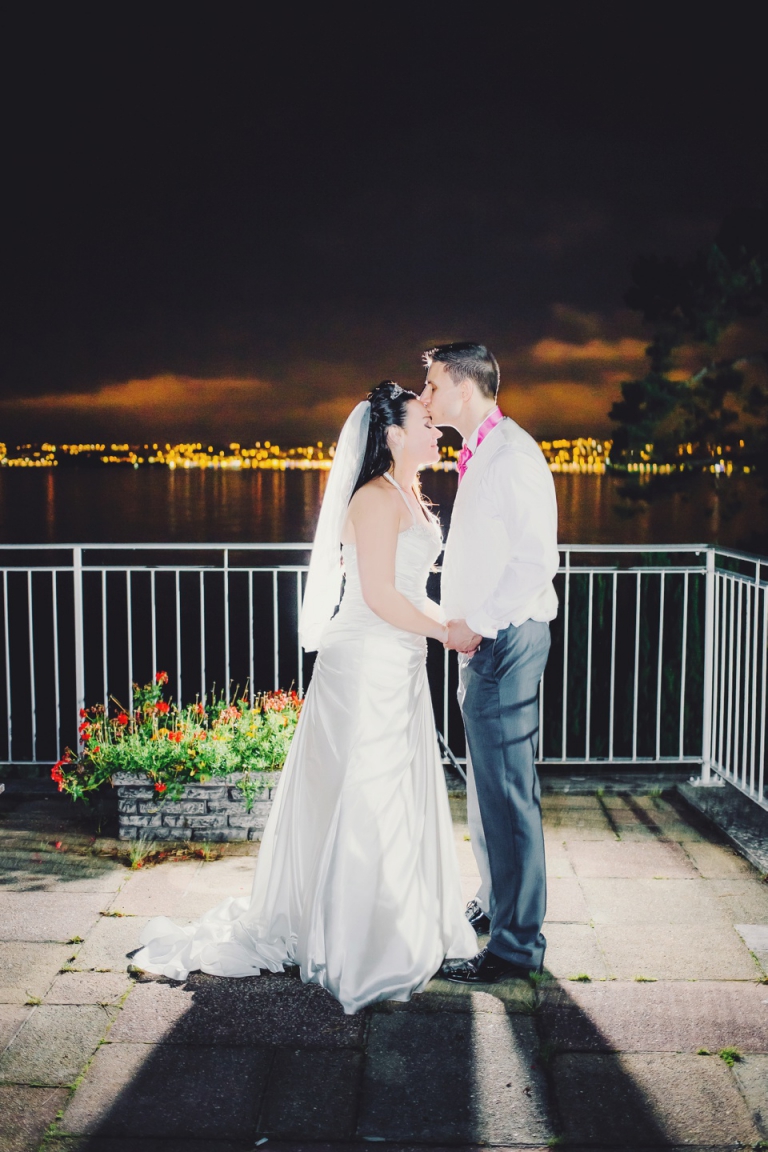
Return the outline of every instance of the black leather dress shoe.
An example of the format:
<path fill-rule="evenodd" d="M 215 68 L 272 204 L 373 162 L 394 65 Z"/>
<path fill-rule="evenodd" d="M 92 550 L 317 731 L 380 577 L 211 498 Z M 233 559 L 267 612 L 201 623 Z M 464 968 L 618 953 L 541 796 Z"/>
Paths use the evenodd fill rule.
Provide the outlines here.
<path fill-rule="evenodd" d="M 541 971 L 531 966 L 519 965 L 499 957 L 486 948 L 471 959 L 460 962 L 446 961 L 441 970 L 441 976 L 453 982 L 472 985 L 496 983 L 504 979 L 513 978 L 528 980 L 532 972 Z"/>
<path fill-rule="evenodd" d="M 476 899 L 472 899 L 467 903 L 465 914 L 470 924 L 478 935 L 482 935 L 490 933 L 491 922 L 489 917 L 483 910 L 479 903 Z"/>

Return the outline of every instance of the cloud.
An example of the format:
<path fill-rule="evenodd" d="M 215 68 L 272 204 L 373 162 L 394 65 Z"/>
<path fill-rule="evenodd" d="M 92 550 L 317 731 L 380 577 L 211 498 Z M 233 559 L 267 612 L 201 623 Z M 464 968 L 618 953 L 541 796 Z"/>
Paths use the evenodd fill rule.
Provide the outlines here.
<path fill-rule="evenodd" d="M 4 439 L 121 439 L 129 441 L 207 439 L 221 444 L 236 440 L 244 444 L 266 439 L 285 444 L 333 440 L 353 407 L 381 377 L 391 375 L 405 386 L 420 389 L 422 377 L 418 350 L 430 342 L 415 335 L 374 331 L 355 331 L 353 340 L 317 356 L 272 357 L 259 372 L 213 376 L 165 372 L 107 383 L 92 391 L 52 392 L 0 401 L 0 418 L 5 426 Z M 561 303 L 554 306 L 546 325 L 516 343 L 508 330 L 506 350 L 501 340 L 492 342 L 502 365 L 502 401 L 534 435 L 610 434 L 612 426 L 606 414 L 619 395 L 620 381 L 643 374 L 645 342 L 628 314 L 606 316 Z M 350 347 L 359 357 L 349 357 Z"/>
<path fill-rule="evenodd" d="M 593 338 L 584 343 L 573 343 L 551 338 L 544 338 L 533 345 L 530 351 L 531 358 L 538 363 L 563 365 L 573 362 L 592 362 L 597 365 L 602 364 L 614 364 L 618 362 L 630 364 L 643 362 L 647 342 L 630 337 L 625 337 L 612 341 L 599 338 Z"/>
<path fill-rule="evenodd" d="M 505 401 L 509 412 L 534 434 L 541 437 L 593 434 L 610 435 L 614 428 L 606 413 L 620 395 L 620 382 L 645 374 L 646 366 L 645 349 L 648 341 L 640 336 L 635 319 L 623 313 L 610 317 L 558 303 L 552 310 L 548 333 L 516 349 L 502 360 L 502 408 Z"/>
<path fill-rule="evenodd" d="M 29 397 L 22 397 L 2 402 L 2 409 L 18 411 L 75 413 L 136 413 L 147 419 L 154 415 L 167 417 L 174 410 L 181 413 L 186 409 L 192 408 L 203 417 L 206 411 L 219 413 L 222 407 L 252 403 L 267 392 L 271 386 L 259 380 L 226 378 L 198 379 L 191 377 L 166 374 L 144 379 L 137 379 L 104 385 L 96 391 L 47 394 Z"/>
<path fill-rule="evenodd" d="M 533 387 L 509 385 L 501 389 L 499 399 L 502 410 L 538 438 L 586 435 L 612 435 L 612 426 L 606 415 L 611 403 L 620 396 L 616 387 L 609 389 L 602 381 L 596 385 L 565 379 L 561 379 L 537 384 Z"/>
<path fill-rule="evenodd" d="M 22 436 L 38 440 L 52 437 L 86 439 L 115 437 L 138 441 L 147 437 L 179 440 L 207 438 L 218 442 L 286 439 L 292 443 L 334 438 L 350 411 L 371 385 L 360 385 L 360 373 L 349 366 L 306 362 L 296 368 L 296 380 L 288 384 L 251 377 L 200 378 L 169 373 L 104 385 L 95 391 L 47 394 L 0 401 L 0 416 L 5 424 L 13 424 Z"/>

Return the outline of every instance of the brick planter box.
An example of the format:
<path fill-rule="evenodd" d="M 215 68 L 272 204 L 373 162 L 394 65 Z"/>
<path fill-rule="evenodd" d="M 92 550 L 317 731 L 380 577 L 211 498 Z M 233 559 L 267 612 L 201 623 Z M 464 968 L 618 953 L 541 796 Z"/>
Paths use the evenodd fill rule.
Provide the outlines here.
<path fill-rule="evenodd" d="M 174 841 L 240 841 L 261 839 L 281 772 L 250 773 L 260 787 L 260 792 L 247 813 L 244 793 L 236 786 L 243 774 L 217 778 L 208 783 L 187 785 L 180 800 L 162 800 L 146 776 L 118 772 L 113 778 L 118 797 L 119 837 L 124 840 L 139 839 Z"/>

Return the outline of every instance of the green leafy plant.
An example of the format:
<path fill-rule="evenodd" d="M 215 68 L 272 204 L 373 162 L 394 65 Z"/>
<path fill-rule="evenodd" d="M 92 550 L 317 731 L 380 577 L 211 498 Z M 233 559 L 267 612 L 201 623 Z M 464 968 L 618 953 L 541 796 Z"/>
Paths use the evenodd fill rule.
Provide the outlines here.
<path fill-rule="evenodd" d="M 741 1053 L 737 1048 L 730 1046 L 721 1049 L 719 1055 L 728 1067 L 733 1067 L 735 1063 L 741 1062 L 743 1058 Z"/>
<path fill-rule="evenodd" d="M 160 670 L 144 688 L 134 685 L 133 710 L 128 712 L 115 700 L 110 710 L 101 705 L 81 710 L 80 751 L 77 755 L 69 749 L 50 771 L 60 790 L 77 799 L 86 799 L 119 772 L 147 775 L 160 799 L 179 799 L 185 786 L 236 773 L 245 774 L 239 783 L 249 809 L 264 787 L 253 775 L 283 767 L 303 703 L 295 692 L 276 691 L 263 694 L 250 701 L 245 697 L 229 701 L 223 696 L 181 707 L 163 697 L 169 676 Z"/>
<path fill-rule="evenodd" d="M 588 974 L 584 973 L 580 973 L 567 978 L 572 982 L 582 982 L 584 983 L 591 982 L 591 978 Z"/>

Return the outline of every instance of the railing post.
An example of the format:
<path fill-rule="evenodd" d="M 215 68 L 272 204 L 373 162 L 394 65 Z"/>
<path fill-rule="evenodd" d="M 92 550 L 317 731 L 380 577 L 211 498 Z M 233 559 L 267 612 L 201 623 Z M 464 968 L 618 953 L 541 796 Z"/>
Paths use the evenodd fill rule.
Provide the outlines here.
<path fill-rule="evenodd" d="M 73 583 L 74 607 L 75 682 L 77 717 L 77 726 L 80 726 L 80 711 L 85 708 L 84 642 L 83 595 L 82 572 L 82 546 L 73 546 Z"/>
<path fill-rule="evenodd" d="M 715 563 L 716 555 L 714 547 L 709 546 L 706 556 L 704 647 L 702 734 L 702 759 L 701 784 L 711 783 L 712 753 L 711 743 L 712 737 L 713 693 L 714 688 L 713 681 L 714 632 L 715 628 L 714 610 L 716 567 Z"/>

